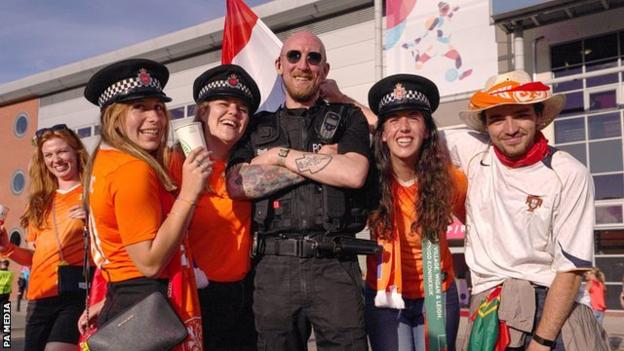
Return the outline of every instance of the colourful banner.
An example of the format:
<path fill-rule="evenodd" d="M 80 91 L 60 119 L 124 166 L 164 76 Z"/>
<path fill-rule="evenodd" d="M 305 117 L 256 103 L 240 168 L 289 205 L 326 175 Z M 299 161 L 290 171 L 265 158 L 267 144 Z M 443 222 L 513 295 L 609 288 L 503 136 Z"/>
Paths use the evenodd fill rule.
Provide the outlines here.
<path fill-rule="evenodd" d="M 474 91 L 481 88 L 486 80 L 498 72 L 497 51 L 494 26 L 490 25 L 489 6 L 488 0 L 458 0 L 449 2 L 434 0 L 388 0 L 386 4 L 387 18 L 387 29 L 384 36 L 384 48 L 386 68 L 385 75 L 400 73 L 411 73 L 424 76 L 434 81 L 438 87 L 442 96 Z"/>

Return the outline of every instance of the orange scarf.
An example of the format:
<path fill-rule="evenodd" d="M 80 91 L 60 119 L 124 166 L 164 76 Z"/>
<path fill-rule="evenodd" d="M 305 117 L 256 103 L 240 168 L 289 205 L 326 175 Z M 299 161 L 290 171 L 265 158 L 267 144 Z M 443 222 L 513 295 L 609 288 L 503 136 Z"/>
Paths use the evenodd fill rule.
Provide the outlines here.
<path fill-rule="evenodd" d="M 400 235 L 396 219 L 402 212 L 400 199 L 398 194 L 399 186 L 397 182 L 393 178 L 392 183 L 392 189 L 394 201 L 394 215 L 392 229 L 392 239 L 384 239 L 377 235 L 377 242 L 384 248 L 377 258 L 377 278 L 375 302 L 375 307 L 382 307 L 398 309 L 405 309 L 405 303 L 402 296 L 402 273 Z M 414 199 L 407 199 L 413 203 Z"/>

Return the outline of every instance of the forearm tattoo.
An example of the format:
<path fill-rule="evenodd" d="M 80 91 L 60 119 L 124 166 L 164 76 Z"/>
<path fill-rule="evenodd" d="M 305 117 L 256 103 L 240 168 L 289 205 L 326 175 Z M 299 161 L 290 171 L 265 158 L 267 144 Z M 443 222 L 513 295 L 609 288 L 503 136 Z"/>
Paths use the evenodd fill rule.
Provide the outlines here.
<path fill-rule="evenodd" d="M 304 154 L 302 157 L 295 160 L 298 172 L 302 173 L 309 172 L 310 174 L 314 174 L 319 172 L 325 168 L 332 160 L 332 156 L 325 154 Z"/>
<path fill-rule="evenodd" d="M 253 199 L 264 197 L 284 188 L 303 182 L 305 178 L 283 167 L 268 165 L 241 165 L 234 168 L 229 172 L 234 172 L 228 178 L 228 190 L 232 197 Z"/>

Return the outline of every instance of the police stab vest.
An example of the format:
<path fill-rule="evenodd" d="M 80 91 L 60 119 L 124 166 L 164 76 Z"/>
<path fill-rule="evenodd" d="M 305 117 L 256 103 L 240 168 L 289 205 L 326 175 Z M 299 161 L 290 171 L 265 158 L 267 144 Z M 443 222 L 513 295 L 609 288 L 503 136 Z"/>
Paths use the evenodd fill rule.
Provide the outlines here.
<path fill-rule="evenodd" d="M 254 230 L 263 235 L 281 234 L 356 233 L 364 228 L 367 218 L 365 189 L 350 189 L 333 187 L 309 180 L 283 189 L 264 199 L 254 202 Z M 283 108 L 274 113 L 262 112 L 254 116 L 250 139 L 256 155 L 275 147 L 283 147 L 317 153 L 324 144 L 333 144 L 339 141 L 353 113 L 359 110 L 351 105 L 318 103 L 308 110 L 299 110 L 304 113 L 300 115 L 290 114 Z"/>

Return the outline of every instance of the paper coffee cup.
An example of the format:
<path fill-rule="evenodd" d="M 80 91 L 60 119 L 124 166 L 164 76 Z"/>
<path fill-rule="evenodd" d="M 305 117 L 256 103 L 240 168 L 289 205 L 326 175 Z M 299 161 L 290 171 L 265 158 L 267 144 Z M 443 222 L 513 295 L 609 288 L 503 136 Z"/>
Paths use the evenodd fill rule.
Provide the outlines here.
<path fill-rule="evenodd" d="M 193 122 L 191 123 L 182 125 L 175 128 L 175 132 L 184 152 L 186 157 L 192 150 L 202 146 L 206 149 L 206 145 L 203 133 L 202 126 L 200 122 Z"/>
<path fill-rule="evenodd" d="M 0 204 L 0 225 L 3 225 L 4 223 L 9 210 L 9 208 L 5 206 Z"/>

